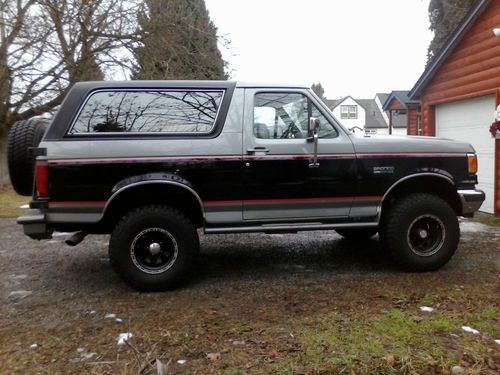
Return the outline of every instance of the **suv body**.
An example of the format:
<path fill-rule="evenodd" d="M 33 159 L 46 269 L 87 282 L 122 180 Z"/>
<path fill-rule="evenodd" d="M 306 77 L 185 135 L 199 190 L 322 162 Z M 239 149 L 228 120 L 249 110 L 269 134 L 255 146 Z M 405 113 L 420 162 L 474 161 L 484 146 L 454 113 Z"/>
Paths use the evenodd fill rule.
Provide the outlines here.
<path fill-rule="evenodd" d="M 205 233 L 271 232 L 294 232 L 303 230 L 334 229 L 346 237 L 369 237 L 378 231 L 387 248 L 405 268 L 422 271 L 438 268 L 450 258 L 457 247 L 459 233 L 457 216 L 471 216 L 484 201 L 484 193 L 476 189 L 475 151 L 469 144 L 430 137 L 355 136 L 341 126 L 329 110 L 307 87 L 259 85 L 222 81 L 129 81 L 125 82 L 82 82 L 72 88 L 35 152 L 37 156 L 31 213 L 18 219 L 27 235 L 36 239 L 50 238 L 53 231 L 80 231 L 74 242 L 79 242 L 86 233 L 111 233 L 110 248 L 111 263 L 122 277 L 134 287 L 149 290 L 173 287 L 181 281 L 198 246 L 196 228 L 203 228 Z"/>

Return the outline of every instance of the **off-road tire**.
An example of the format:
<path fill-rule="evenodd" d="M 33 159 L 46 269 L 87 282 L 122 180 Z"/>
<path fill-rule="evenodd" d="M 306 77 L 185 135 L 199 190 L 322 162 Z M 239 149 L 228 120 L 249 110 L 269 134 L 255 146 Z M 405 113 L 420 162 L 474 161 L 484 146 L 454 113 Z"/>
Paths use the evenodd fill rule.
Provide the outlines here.
<path fill-rule="evenodd" d="M 197 232 L 188 218 L 182 213 L 177 210 L 167 206 L 157 205 L 149 205 L 132 210 L 121 219 L 112 232 L 109 245 L 109 256 L 112 267 L 125 282 L 134 288 L 143 291 L 160 291 L 176 288 L 185 280 L 195 255 L 198 251 L 199 245 Z M 152 247 L 162 252 L 156 255 L 148 254 L 147 250 L 152 251 Z M 153 262 L 164 265 L 156 267 L 151 266 Z"/>
<path fill-rule="evenodd" d="M 378 232 L 378 228 L 366 227 L 368 228 L 347 228 L 337 229 L 335 230 L 338 234 L 347 239 L 355 241 L 356 240 L 366 240 L 372 237 Z"/>
<path fill-rule="evenodd" d="M 385 249 L 391 252 L 395 260 L 404 270 L 418 272 L 433 271 L 445 265 L 455 253 L 458 246 L 460 235 L 459 223 L 455 212 L 449 204 L 439 197 L 429 194 L 412 194 L 400 198 L 383 215 L 381 225 L 380 236 Z"/>
<path fill-rule="evenodd" d="M 13 188 L 18 194 L 28 196 L 32 194 L 33 188 L 34 170 L 35 158 L 28 148 L 33 147 L 38 147 L 47 128 L 47 124 L 46 120 L 33 118 L 28 120 L 19 121 L 13 124 L 9 132 L 8 139 L 7 153 L 8 157 L 8 166 L 10 178 Z"/>

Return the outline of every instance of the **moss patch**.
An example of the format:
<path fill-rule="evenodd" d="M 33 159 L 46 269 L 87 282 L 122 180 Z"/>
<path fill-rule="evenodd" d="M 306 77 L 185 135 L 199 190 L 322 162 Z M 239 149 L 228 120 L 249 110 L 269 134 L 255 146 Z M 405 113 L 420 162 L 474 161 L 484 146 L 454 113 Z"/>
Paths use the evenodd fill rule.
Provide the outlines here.
<path fill-rule="evenodd" d="M 500 227 L 500 217 L 497 217 L 493 215 L 481 212 L 476 212 L 474 215 L 474 221 L 477 221 L 487 225 L 498 227 Z"/>

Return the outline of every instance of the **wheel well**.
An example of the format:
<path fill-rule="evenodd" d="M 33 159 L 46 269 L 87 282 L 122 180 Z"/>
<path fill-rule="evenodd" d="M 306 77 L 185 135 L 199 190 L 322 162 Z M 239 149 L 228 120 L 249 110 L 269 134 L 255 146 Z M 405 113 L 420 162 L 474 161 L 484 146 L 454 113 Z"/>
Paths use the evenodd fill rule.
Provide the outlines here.
<path fill-rule="evenodd" d="M 118 194 L 109 204 L 101 221 L 104 227 L 107 231 L 111 231 L 119 220 L 128 212 L 135 208 L 146 205 L 153 204 L 163 204 L 174 208 L 185 214 L 196 228 L 203 226 L 204 221 L 202 208 L 199 201 L 195 195 L 187 189 L 177 186 L 167 184 L 153 183 L 129 188 Z"/>
<path fill-rule="evenodd" d="M 455 187 L 451 182 L 444 178 L 436 176 L 416 176 L 403 181 L 395 186 L 384 199 L 382 206 L 382 213 L 394 203 L 400 196 L 415 193 L 425 193 L 434 195 L 439 197 L 448 203 L 453 209 L 458 216 L 461 215 L 462 209 L 462 204 Z"/>

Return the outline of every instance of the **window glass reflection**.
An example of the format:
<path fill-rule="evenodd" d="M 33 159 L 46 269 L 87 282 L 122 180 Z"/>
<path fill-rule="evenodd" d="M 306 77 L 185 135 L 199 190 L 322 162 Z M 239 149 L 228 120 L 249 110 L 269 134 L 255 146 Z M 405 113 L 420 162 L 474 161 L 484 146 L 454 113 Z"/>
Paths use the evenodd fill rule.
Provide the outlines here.
<path fill-rule="evenodd" d="M 213 129 L 218 111 L 223 95 L 223 91 L 153 91 L 141 92 L 117 91 L 115 92 L 98 92 L 93 94 L 86 103 L 72 129 L 71 134 L 102 132 L 103 133 L 115 132 L 180 133 L 208 133 Z"/>
<path fill-rule="evenodd" d="M 308 128 L 310 116 L 319 118 L 320 122 L 320 126 L 318 134 L 320 138 L 334 138 L 338 136 L 338 132 L 322 114 L 318 109 L 305 95 L 298 93 L 259 93 L 255 95 L 254 104 L 254 137 L 264 139 L 282 139 L 307 138 L 310 136 Z"/>

